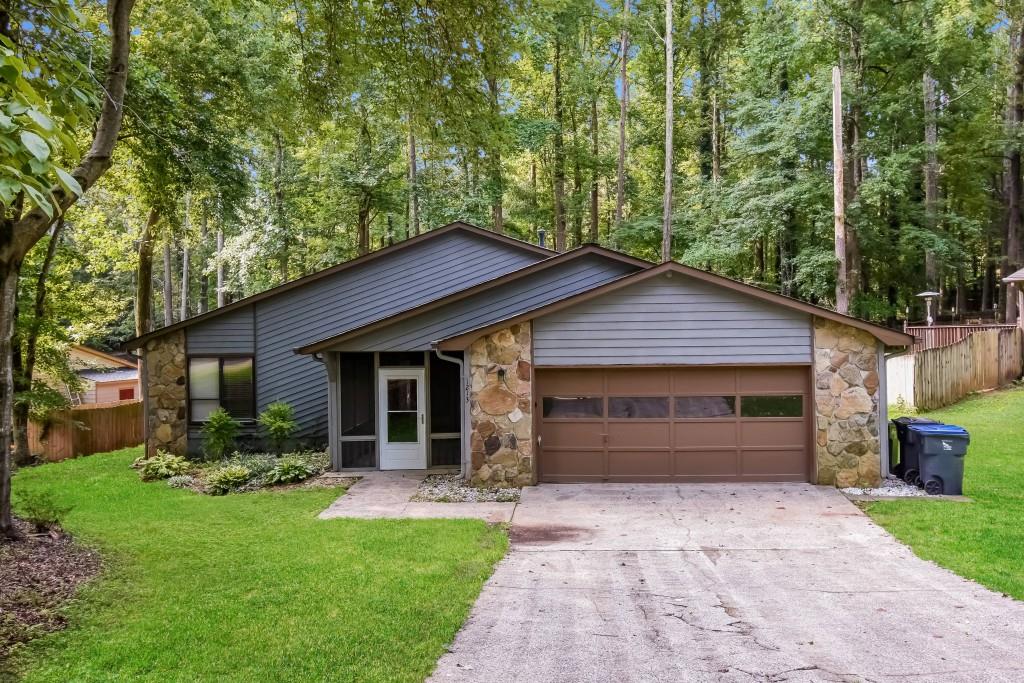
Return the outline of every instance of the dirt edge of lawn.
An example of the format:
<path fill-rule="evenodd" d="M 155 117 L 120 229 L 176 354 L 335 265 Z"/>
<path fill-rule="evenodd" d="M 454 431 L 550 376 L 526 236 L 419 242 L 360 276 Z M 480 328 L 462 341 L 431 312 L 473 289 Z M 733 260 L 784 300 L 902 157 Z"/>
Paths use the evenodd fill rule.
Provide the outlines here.
<path fill-rule="evenodd" d="M 141 482 L 130 466 L 137 448 L 24 469 L 15 476 L 14 490 L 53 495 L 57 504 L 70 510 L 63 525 L 82 548 L 98 551 L 103 567 L 74 597 L 57 608 L 68 626 L 16 646 L 6 659 L 0 681 L 43 682 L 129 680 L 282 680 L 283 671 L 293 680 L 326 680 L 341 670 L 362 681 L 421 681 L 429 675 L 467 618 L 483 586 L 509 547 L 505 527 L 476 520 L 319 520 L 316 515 L 344 489 L 311 487 L 213 497 L 167 486 L 166 482 Z"/>

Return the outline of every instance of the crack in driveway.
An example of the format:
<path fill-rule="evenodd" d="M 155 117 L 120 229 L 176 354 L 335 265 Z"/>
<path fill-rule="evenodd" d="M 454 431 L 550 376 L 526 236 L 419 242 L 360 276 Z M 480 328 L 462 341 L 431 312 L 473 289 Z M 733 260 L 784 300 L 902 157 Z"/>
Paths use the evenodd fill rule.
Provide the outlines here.
<path fill-rule="evenodd" d="M 1015 681 L 1023 679 L 1021 667 L 1007 667 L 1024 653 L 1024 606 L 960 578 L 908 552 L 833 489 L 819 486 L 724 485 L 544 485 L 524 490 L 512 522 L 510 551 L 487 583 L 468 620 L 436 668 L 431 681 L 683 681 L 896 681 Z"/>

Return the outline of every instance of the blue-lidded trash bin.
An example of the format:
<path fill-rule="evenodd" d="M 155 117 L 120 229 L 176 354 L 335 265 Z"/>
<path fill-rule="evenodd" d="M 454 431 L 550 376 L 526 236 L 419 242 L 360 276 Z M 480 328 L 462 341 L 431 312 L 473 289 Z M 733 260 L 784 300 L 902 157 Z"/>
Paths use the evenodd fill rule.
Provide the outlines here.
<path fill-rule="evenodd" d="M 955 425 L 939 424 L 913 424 L 908 426 L 916 441 L 915 449 L 919 459 L 920 475 L 925 491 L 929 494 L 961 495 L 963 490 L 963 480 L 964 460 L 970 440 L 968 432 L 963 428 Z"/>
<path fill-rule="evenodd" d="M 909 432 L 909 427 L 914 424 L 942 424 L 937 421 L 921 417 L 905 416 L 891 420 L 891 424 L 895 427 L 896 435 L 899 445 L 899 462 L 891 465 L 891 472 L 900 477 L 906 482 L 915 485 L 919 485 L 919 462 L 917 448 L 917 437 Z M 892 451 L 890 451 L 890 460 L 892 464 Z"/>

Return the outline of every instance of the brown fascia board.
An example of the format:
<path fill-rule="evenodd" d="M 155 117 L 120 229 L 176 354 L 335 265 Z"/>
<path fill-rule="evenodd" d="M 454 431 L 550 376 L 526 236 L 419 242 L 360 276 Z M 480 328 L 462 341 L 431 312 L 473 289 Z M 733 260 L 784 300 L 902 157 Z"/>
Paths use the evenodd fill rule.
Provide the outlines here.
<path fill-rule="evenodd" d="M 418 244 L 444 233 L 460 230 L 482 236 L 549 257 L 557 252 L 531 243 L 494 232 L 466 222 L 457 221 L 407 239 L 390 246 L 374 251 L 325 269 L 244 298 L 208 312 L 159 329 L 123 342 L 121 348 L 128 350 L 139 348 L 150 340 L 210 319 L 326 277 Z"/>
<path fill-rule="evenodd" d="M 435 347 L 442 350 L 463 350 L 477 338 L 505 327 L 569 307 L 658 275 L 674 272 L 719 286 L 797 311 L 864 330 L 888 346 L 911 346 L 914 342 L 913 336 L 811 304 L 705 271 L 673 262 L 668 262 L 637 273 L 627 275 L 595 288 L 560 300 L 513 317 L 435 342 Z"/>
<path fill-rule="evenodd" d="M 130 360 L 112 355 L 85 345 L 75 345 L 76 348 L 85 353 L 89 353 L 103 358 L 122 367 L 137 369 L 138 367 L 137 363 Z"/>
<path fill-rule="evenodd" d="M 458 301 L 513 281 L 562 264 L 586 255 L 595 254 L 644 269 L 652 267 L 653 263 L 593 244 L 588 243 L 564 253 L 558 254 L 503 275 L 407 310 L 370 322 L 337 335 L 322 339 L 294 349 L 295 354 L 307 355 L 317 353 L 342 342 Z"/>

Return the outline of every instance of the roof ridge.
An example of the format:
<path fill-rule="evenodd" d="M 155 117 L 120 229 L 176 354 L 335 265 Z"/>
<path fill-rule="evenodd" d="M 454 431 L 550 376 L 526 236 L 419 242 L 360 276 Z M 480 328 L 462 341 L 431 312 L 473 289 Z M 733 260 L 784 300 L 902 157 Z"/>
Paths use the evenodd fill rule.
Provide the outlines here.
<path fill-rule="evenodd" d="M 377 250 L 363 254 L 320 270 L 245 297 L 226 305 L 129 339 L 122 343 L 120 348 L 127 350 L 138 349 L 147 341 L 210 319 L 319 280 L 326 277 L 384 256 L 390 255 L 443 234 L 460 231 L 501 242 L 510 246 L 548 256 L 555 255 L 554 251 L 512 236 L 499 233 L 459 220 L 426 231 Z"/>
<path fill-rule="evenodd" d="M 319 352 L 325 347 L 349 338 L 356 337 L 382 327 L 462 300 L 493 288 L 519 279 L 534 272 L 543 270 L 589 254 L 595 254 L 633 264 L 642 269 L 653 267 L 653 263 L 624 254 L 596 244 L 587 243 L 490 279 L 431 300 L 423 304 L 381 317 L 333 335 L 307 343 L 294 349 L 295 353 L 306 354 Z"/>

